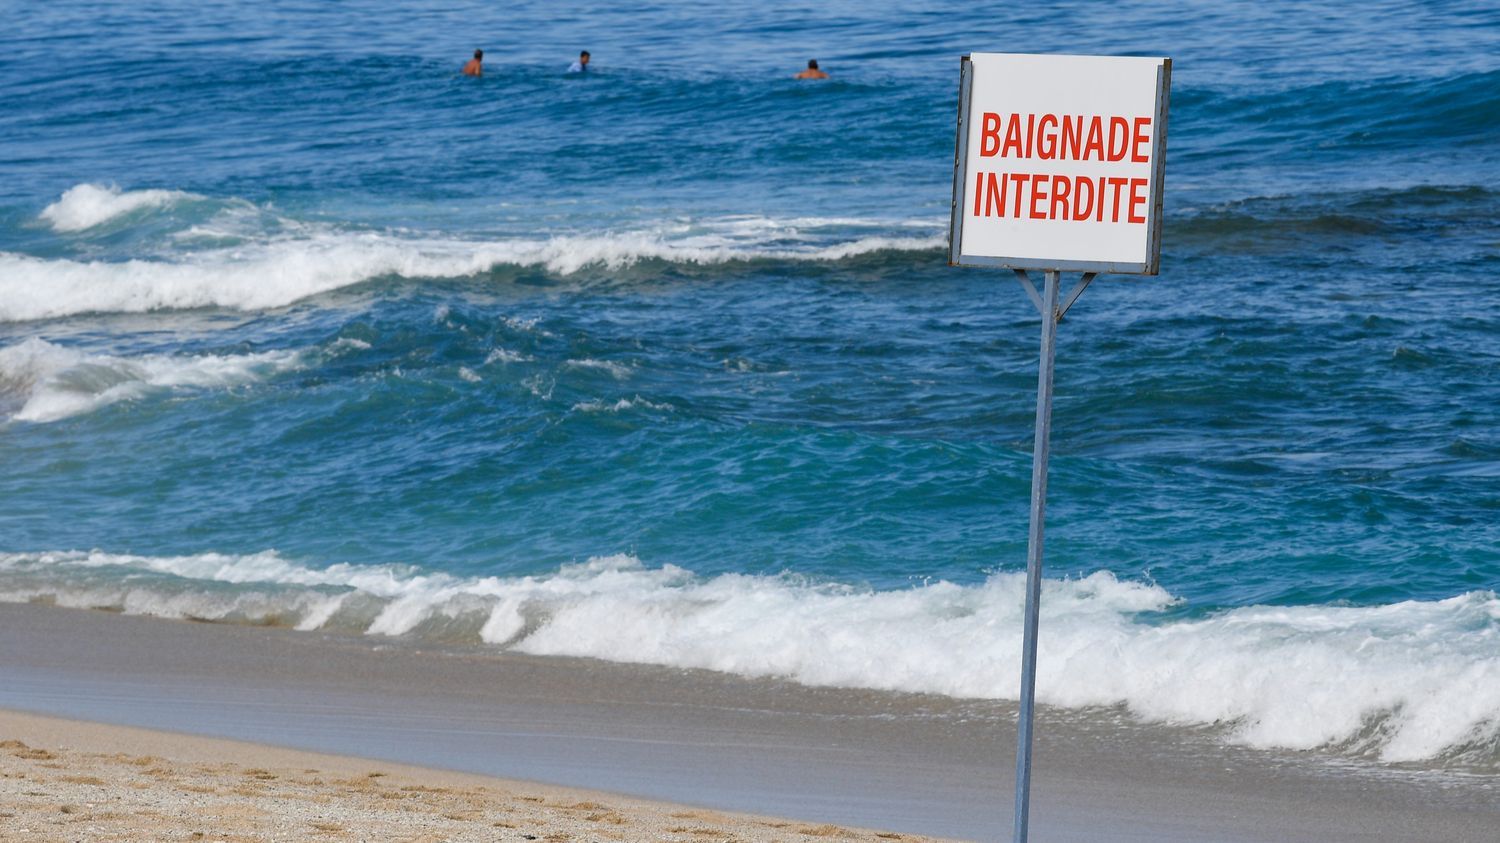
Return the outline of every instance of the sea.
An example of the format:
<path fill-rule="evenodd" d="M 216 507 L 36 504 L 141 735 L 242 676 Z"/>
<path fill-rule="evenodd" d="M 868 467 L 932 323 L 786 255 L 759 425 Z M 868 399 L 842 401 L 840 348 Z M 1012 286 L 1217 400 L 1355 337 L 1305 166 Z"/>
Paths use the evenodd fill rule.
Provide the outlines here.
<path fill-rule="evenodd" d="M 0 51 L 0 600 L 522 653 L 707 670 L 821 686 L 1016 700 L 1040 322 L 1012 274 L 945 263 L 961 55 L 971 51 L 1167 56 L 1173 60 L 1160 275 L 1101 277 L 1060 324 L 1037 693 L 1042 704 L 1216 730 L 1219 741 L 1358 763 L 1500 775 L 1500 9 L 1486 0 L 1333 2 L 809 2 L 723 5 L 673 0 L 571 7 L 554 3 L 162 0 L 107 4 L 64 1 L 10 5 Z M 813 57 L 832 78 L 819 83 L 791 79 Z M 458 73 L 476 47 L 485 50 L 482 78 Z M 564 73 L 586 48 L 588 73 Z"/>

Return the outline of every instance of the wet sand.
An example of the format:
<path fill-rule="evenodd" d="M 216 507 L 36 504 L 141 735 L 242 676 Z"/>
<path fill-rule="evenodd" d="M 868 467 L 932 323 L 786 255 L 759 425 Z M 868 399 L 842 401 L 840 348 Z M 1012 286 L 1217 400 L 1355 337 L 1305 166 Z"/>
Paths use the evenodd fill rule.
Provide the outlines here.
<path fill-rule="evenodd" d="M 0 711 L 0 832 L 0 837 L 40 841 L 96 841 L 179 840 L 600 841 L 678 840 L 762 843 L 823 840 L 923 843 L 931 838 L 698 809 L 606 794 L 228 741 Z"/>
<path fill-rule="evenodd" d="M 800 686 L 707 673 L 459 649 L 419 650 L 383 639 L 161 620 L 40 606 L 0 604 L 0 707 L 104 723 L 219 737 L 359 758 L 349 768 L 396 763 L 661 800 L 691 809 L 796 817 L 801 828 L 858 827 L 973 840 L 1009 840 L 1015 707 L 997 703 Z M 1467 776 L 1334 761 L 1312 753 L 1267 753 L 1226 746 L 1206 731 L 1136 725 L 1121 712 L 1040 711 L 1032 811 L 1034 841 L 1493 841 L 1500 822 L 1500 795 L 1494 776 Z M 178 739 L 163 735 L 132 754 L 168 756 Z M 242 768 L 269 769 L 264 763 L 229 760 Z M 280 765 L 295 784 L 297 762 Z M 67 768 L 65 775 L 107 777 Z M 598 795 L 575 800 L 606 804 Z"/>

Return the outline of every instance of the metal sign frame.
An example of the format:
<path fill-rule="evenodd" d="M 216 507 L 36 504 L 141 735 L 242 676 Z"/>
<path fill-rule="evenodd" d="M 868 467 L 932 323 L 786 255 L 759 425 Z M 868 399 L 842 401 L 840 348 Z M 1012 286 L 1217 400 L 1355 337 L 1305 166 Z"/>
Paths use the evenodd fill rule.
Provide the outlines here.
<path fill-rule="evenodd" d="M 1165 58 L 1157 70 L 1157 93 L 1153 127 L 1152 166 L 1148 189 L 1148 201 L 1151 207 L 1146 258 L 1143 262 L 1084 261 L 1050 260 L 1041 265 L 1037 259 L 972 255 L 966 257 L 962 252 L 964 217 L 962 200 L 968 180 L 968 118 L 972 96 L 973 67 L 969 53 L 961 57 L 961 76 L 956 133 L 953 193 L 950 215 L 948 262 L 950 266 L 984 266 L 1015 269 L 1044 269 L 1100 273 L 1157 275 L 1159 268 L 1165 162 L 1171 69 L 1171 58 Z"/>
<path fill-rule="evenodd" d="M 962 245 L 965 189 L 967 184 L 968 120 L 973 84 L 973 66 L 968 53 L 962 57 L 948 259 L 951 266 L 985 266 L 1011 269 L 1042 317 L 1027 559 L 1027 576 L 1021 664 L 1021 684 L 1017 731 L 1016 787 L 1013 842 L 1026 843 L 1028 835 L 1039 609 L 1044 553 L 1044 531 L 1057 330 L 1062 318 L 1099 273 L 1157 275 L 1159 268 L 1171 58 L 1164 58 L 1157 71 L 1157 91 L 1150 196 L 1151 215 L 1146 261 L 1138 263 L 1074 261 L 1049 261 L 1047 266 L 1038 266 L 1036 259 L 962 255 Z M 1062 271 L 1082 271 L 1082 277 L 1064 299 L 1060 293 Z M 1028 270 L 1044 271 L 1043 290 L 1039 293 Z"/>

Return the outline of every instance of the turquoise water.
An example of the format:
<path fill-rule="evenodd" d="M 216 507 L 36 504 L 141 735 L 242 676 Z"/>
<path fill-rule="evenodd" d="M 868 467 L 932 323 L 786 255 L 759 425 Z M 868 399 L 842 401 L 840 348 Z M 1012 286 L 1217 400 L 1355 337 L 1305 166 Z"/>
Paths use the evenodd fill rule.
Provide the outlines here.
<path fill-rule="evenodd" d="M 0 597 L 157 614 L 470 641 L 533 652 L 702 667 L 821 683 L 1013 699 L 1039 327 L 1025 294 L 1003 274 L 944 266 L 958 55 L 969 50 L 1171 55 L 1174 63 L 1162 275 L 1093 285 L 1061 326 L 1053 446 L 1041 698 L 1061 705 L 1126 704 L 1145 719 L 1234 723 L 1229 740 L 1492 770 L 1500 747 L 1500 306 L 1493 277 L 1500 264 L 1500 18 L 1486 4 L 1059 4 L 1016 12 L 950 4 L 818 4 L 732 13 L 674 1 L 577 15 L 546 5 L 434 4 L 393 12 L 377 4 L 156 4 L 28 6 L 0 42 L 0 571 Z M 814 55 L 834 78 L 812 85 L 789 77 Z M 456 73 L 474 46 L 487 51 L 483 79 Z M 581 47 L 595 57 L 586 78 L 562 73 Z"/>

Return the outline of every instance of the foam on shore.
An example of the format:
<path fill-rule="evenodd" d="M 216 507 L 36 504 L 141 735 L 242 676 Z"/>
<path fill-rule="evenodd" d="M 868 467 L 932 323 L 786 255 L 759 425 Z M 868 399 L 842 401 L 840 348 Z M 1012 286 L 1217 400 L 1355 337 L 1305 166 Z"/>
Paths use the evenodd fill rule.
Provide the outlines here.
<path fill-rule="evenodd" d="M 0 554 L 0 598 L 179 618 L 281 625 L 494 646 L 531 654 L 573 656 L 791 679 L 802 684 L 932 693 L 968 698 L 1016 699 L 1024 577 L 1002 573 L 972 587 L 943 582 L 882 592 L 790 576 L 697 575 L 676 566 L 647 567 L 631 556 L 609 556 L 535 577 L 460 577 L 395 565 L 306 566 L 269 552 L 160 557 L 75 552 Z M 1438 601 L 1408 601 L 1382 606 L 1245 607 L 1185 620 L 1165 613 L 1179 601 L 1161 588 L 1099 572 L 1080 580 L 1049 580 L 1044 587 L 1039 700 L 1067 707 L 1123 705 L 1151 722 L 1226 725 L 1231 740 L 1253 746 L 1330 750 L 1396 761 L 1461 761 L 1486 764 L 1500 759 L 1500 659 L 1500 595 L 1481 590 Z"/>

